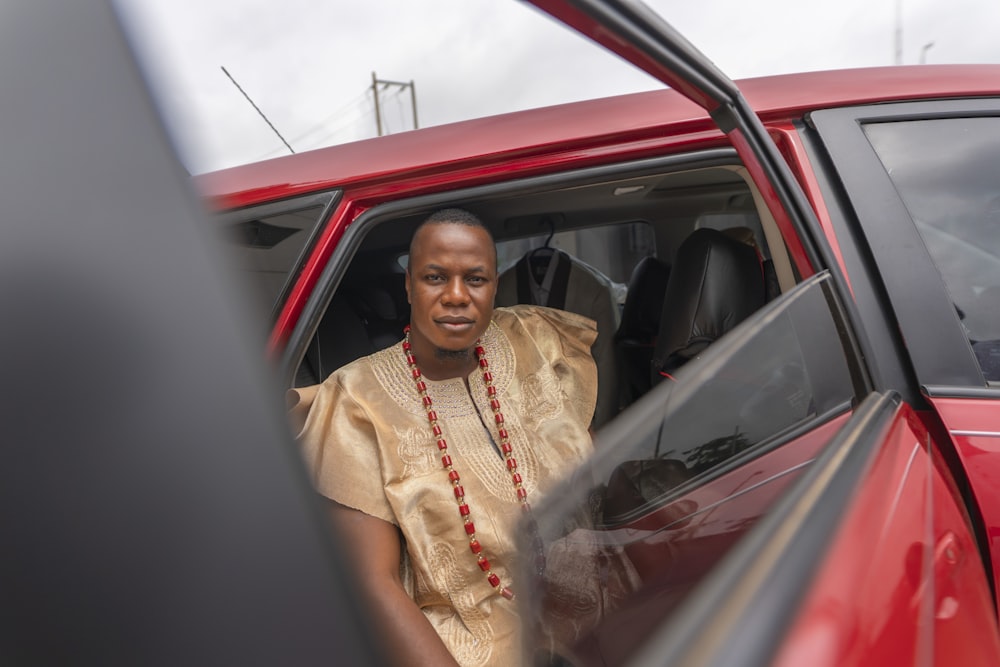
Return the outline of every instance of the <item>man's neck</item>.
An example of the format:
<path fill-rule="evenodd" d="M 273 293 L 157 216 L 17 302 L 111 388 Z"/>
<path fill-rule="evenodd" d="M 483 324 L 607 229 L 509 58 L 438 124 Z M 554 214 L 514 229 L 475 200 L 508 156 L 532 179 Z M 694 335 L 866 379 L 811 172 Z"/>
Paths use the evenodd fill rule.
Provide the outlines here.
<path fill-rule="evenodd" d="M 443 380 L 461 377 L 465 378 L 477 367 L 478 363 L 471 349 L 455 350 L 448 350 L 440 348 L 433 348 L 432 354 L 417 355 L 417 364 L 423 375 L 432 380 Z"/>

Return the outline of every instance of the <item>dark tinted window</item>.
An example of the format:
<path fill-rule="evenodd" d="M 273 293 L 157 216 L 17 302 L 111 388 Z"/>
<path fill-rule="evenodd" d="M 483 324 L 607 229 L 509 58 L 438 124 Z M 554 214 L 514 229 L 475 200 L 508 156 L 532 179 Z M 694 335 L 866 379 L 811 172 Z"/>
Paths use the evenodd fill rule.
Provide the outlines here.
<path fill-rule="evenodd" d="M 945 282 L 986 378 L 993 381 L 1000 381 L 1000 179 L 1000 117 L 956 118 L 866 124 L 864 129 L 911 216 Z"/>
<path fill-rule="evenodd" d="M 536 608 L 551 645 L 564 646 L 579 664 L 617 664 L 682 601 L 738 539 L 746 533 L 833 434 L 849 408 L 853 387 L 837 324 L 828 304 L 828 278 L 825 274 L 793 290 L 758 313 L 676 373 L 676 382 L 660 385 L 601 433 L 597 453 L 564 490 L 547 498 L 536 511 L 542 539 L 548 550 L 548 563 Z"/>

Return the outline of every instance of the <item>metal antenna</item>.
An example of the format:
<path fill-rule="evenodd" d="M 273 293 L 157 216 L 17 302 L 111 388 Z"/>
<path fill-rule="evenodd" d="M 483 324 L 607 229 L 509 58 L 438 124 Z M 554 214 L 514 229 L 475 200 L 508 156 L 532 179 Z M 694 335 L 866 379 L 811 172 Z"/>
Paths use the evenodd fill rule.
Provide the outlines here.
<path fill-rule="evenodd" d="M 293 155 L 295 151 L 266 116 L 243 89 L 227 70 L 224 66 L 220 66 L 222 70 L 258 113 L 264 120 L 272 130 L 284 144 Z"/>

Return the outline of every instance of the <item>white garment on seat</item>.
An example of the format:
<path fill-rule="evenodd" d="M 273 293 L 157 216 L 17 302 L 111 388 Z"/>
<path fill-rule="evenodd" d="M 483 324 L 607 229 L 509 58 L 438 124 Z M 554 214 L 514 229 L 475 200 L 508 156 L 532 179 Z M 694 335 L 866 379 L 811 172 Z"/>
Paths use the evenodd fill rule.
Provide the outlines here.
<path fill-rule="evenodd" d="M 510 306 L 521 302 L 557 308 L 593 319 L 597 323 L 598 337 L 592 347 L 592 353 L 598 369 L 598 395 L 593 427 L 599 427 L 618 414 L 618 375 L 613 338 L 619 324 L 620 314 L 615 296 L 617 292 L 615 283 L 601 272 L 575 257 L 558 249 L 542 256 L 544 272 L 536 277 L 530 265 L 540 254 L 532 251 L 523 256 L 518 262 L 499 276 L 496 306 Z M 564 293 L 562 304 L 560 297 Z"/>

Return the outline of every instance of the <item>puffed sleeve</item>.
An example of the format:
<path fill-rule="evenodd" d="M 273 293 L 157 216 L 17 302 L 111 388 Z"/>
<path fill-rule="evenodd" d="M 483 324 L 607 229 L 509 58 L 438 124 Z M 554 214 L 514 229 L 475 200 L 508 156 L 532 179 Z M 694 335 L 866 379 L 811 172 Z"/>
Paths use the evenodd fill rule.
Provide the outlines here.
<path fill-rule="evenodd" d="M 335 373 L 319 389 L 310 407 L 300 437 L 304 457 L 315 487 L 320 494 L 339 503 L 396 525 L 397 521 L 385 495 L 378 437 L 372 421 L 365 409 L 345 390 Z"/>

